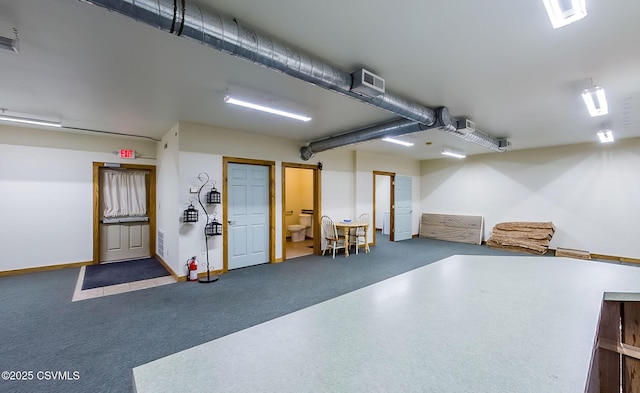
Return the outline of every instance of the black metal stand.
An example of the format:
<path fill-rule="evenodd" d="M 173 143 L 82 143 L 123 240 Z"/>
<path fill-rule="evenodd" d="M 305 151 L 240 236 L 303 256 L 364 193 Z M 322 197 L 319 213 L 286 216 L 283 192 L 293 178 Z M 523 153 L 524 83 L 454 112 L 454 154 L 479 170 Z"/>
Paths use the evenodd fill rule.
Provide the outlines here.
<path fill-rule="evenodd" d="M 210 273 L 209 257 L 208 240 L 207 227 L 209 223 L 209 215 L 204 205 L 202 204 L 200 195 L 202 190 L 209 181 L 209 176 L 205 173 L 203 173 L 198 176 L 200 179 L 200 175 L 204 175 L 208 178 L 204 182 L 200 188 L 198 192 L 198 201 L 204 212 L 206 217 L 206 221 L 204 229 L 205 243 L 205 247 L 207 267 L 207 278 L 199 278 L 197 282 L 204 283 L 209 283 L 216 282 L 219 278 L 216 276 L 211 276 Z"/>

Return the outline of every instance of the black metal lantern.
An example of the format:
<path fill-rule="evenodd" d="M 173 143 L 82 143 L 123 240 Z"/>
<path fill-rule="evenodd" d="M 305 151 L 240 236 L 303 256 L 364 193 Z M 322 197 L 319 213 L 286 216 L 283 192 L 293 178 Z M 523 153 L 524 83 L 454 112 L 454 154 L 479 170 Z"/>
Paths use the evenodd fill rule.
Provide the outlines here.
<path fill-rule="evenodd" d="M 205 234 L 208 236 L 214 236 L 221 235 L 222 233 L 222 225 L 214 218 L 212 222 L 211 222 L 205 226 Z"/>
<path fill-rule="evenodd" d="M 197 222 L 198 220 L 198 210 L 195 209 L 192 203 L 191 202 L 189 206 L 183 213 L 183 222 Z"/>
<path fill-rule="evenodd" d="M 206 194 L 206 198 L 207 204 L 220 204 L 221 202 L 221 196 L 220 192 L 217 191 L 215 187 L 212 187 L 211 191 Z"/>

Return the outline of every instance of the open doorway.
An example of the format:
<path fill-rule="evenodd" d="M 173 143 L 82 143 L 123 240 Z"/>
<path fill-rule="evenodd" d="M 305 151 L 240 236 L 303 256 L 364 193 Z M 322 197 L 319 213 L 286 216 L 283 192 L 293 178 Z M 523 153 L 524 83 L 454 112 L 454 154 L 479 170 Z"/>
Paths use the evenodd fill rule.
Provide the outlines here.
<path fill-rule="evenodd" d="M 283 260 L 314 254 L 320 254 L 320 231 L 318 223 L 318 214 L 320 210 L 320 170 L 317 166 L 291 163 L 282 163 L 282 250 Z"/>
<path fill-rule="evenodd" d="M 390 172 L 374 171 L 373 174 L 373 221 L 374 225 L 373 240 L 373 245 L 376 245 L 377 237 L 381 236 L 383 240 L 394 241 L 394 197 L 395 173 Z"/>

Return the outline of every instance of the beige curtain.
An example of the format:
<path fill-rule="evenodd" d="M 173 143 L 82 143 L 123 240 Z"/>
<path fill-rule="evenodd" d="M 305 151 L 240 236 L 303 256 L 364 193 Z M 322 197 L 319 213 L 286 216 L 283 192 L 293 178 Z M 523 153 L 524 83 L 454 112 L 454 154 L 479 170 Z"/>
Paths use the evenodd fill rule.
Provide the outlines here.
<path fill-rule="evenodd" d="M 103 217 L 108 218 L 138 216 L 146 216 L 146 172 L 142 171 L 124 170 L 103 170 L 102 191 L 104 209 L 103 212 Z"/>

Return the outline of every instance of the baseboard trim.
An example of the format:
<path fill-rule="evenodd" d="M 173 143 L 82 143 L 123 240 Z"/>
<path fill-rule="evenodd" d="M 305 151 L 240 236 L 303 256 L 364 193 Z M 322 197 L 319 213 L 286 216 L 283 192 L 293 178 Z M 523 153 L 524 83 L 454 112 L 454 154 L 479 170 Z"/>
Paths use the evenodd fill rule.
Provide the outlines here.
<path fill-rule="evenodd" d="M 210 276 L 213 276 L 220 275 L 225 272 L 222 270 L 214 270 L 210 271 Z M 188 282 L 186 274 L 185 276 L 180 276 L 175 279 L 179 282 Z M 206 272 L 207 271 L 198 273 L 198 278 L 206 278 L 207 274 Z"/>
<path fill-rule="evenodd" d="M 156 253 L 154 253 L 154 257 L 162 264 L 176 281 L 180 281 L 180 276 L 175 272 L 174 271 L 163 258 Z"/>
<path fill-rule="evenodd" d="M 636 263 L 640 264 L 640 259 L 616 256 L 605 255 L 601 254 L 596 254 L 590 253 L 591 257 L 595 259 L 611 260 L 612 261 L 628 263 Z"/>
<path fill-rule="evenodd" d="M 4 271 L 0 271 L 0 277 L 5 276 L 9 276 L 27 274 L 46 271 L 57 270 L 62 269 L 79 267 L 93 264 L 93 261 L 87 261 L 83 262 L 77 262 L 73 263 L 52 265 L 46 266 L 27 268 L 23 269 L 19 269 Z"/>
<path fill-rule="evenodd" d="M 0 271 L 0 277 L 27 274 L 62 269 L 79 267 L 93 264 L 93 261 L 84 261 L 65 264 L 61 264 L 29 268 L 4 271 Z M 619 262 L 640 264 L 640 259 L 591 253 L 592 258 Z M 155 256 L 158 260 L 169 272 L 176 281 L 186 281 L 187 276 L 178 275 L 159 255 L 155 254 Z M 215 270 L 210 272 L 211 274 L 217 275 L 225 273 L 223 270 Z M 206 277 L 206 271 L 198 274 L 199 279 L 200 278 Z M 280 259 L 275 262 L 276 263 L 284 262 Z M 555 253 L 556 249 L 548 249 Z"/>

